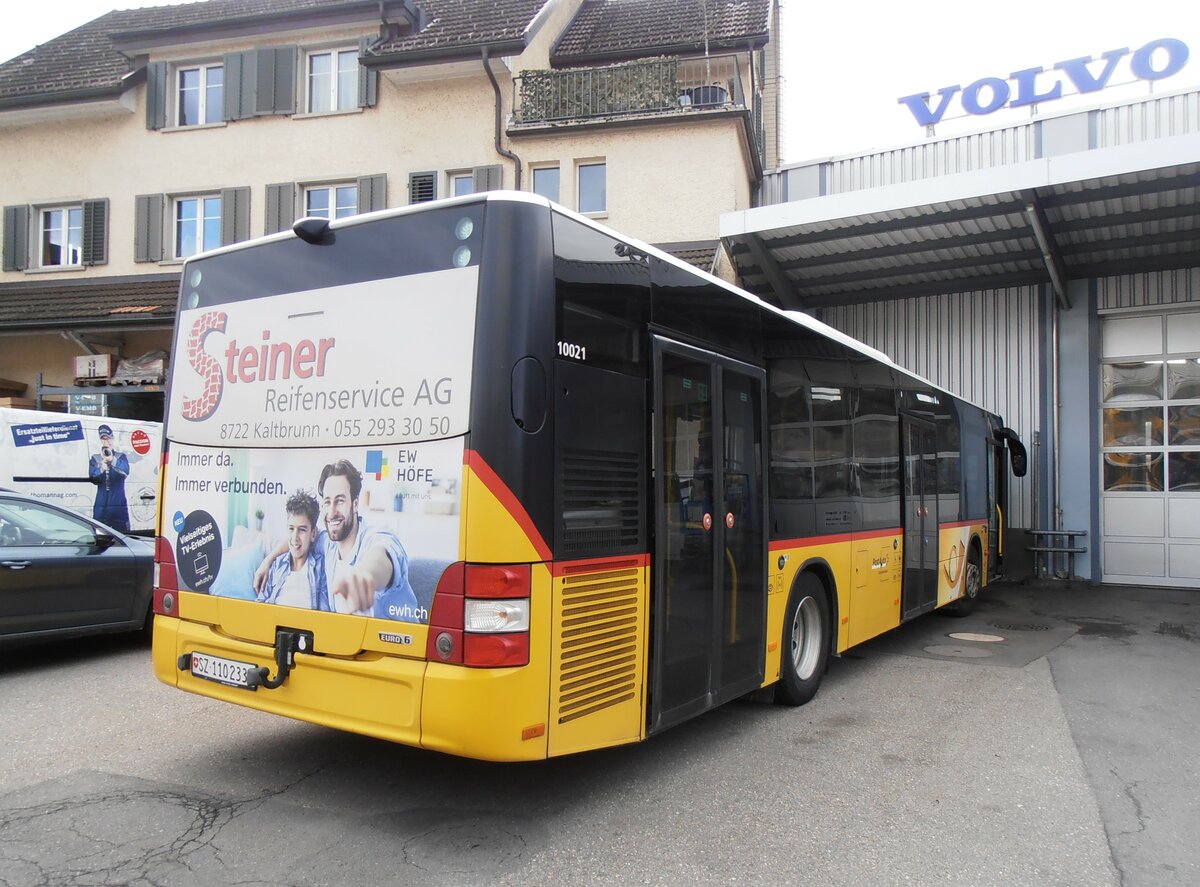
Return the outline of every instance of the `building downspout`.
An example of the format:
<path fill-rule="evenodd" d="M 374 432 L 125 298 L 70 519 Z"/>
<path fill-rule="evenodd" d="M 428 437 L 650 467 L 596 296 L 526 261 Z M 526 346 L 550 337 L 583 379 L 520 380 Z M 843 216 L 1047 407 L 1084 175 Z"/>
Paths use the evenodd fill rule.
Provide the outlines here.
<path fill-rule="evenodd" d="M 1054 530 L 1063 530 L 1060 471 L 1061 467 L 1060 436 L 1061 418 L 1059 322 L 1060 305 L 1057 298 L 1052 298 L 1051 359 L 1052 378 L 1051 383 L 1051 411 L 1053 427 L 1052 456 L 1053 486 L 1053 503 L 1052 526 Z M 1058 567 L 1058 557 L 1056 554 L 1052 563 L 1052 570 L 1057 578 L 1063 578 Z"/>
<path fill-rule="evenodd" d="M 514 190 L 521 190 L 522 180 L 522 162 L 516 154 L 502 146 L 501 138 L 502 128 L 502 96 L 498 82 L 489 64 L 489 50 L 485 46 L 482 50 L 482 60 L 485 71 L 493 88 L 495 97 L 495 126 L 494 133 L 495 149 L 498 154 L 512 161 L 515 166 L 515 175 Z"/>

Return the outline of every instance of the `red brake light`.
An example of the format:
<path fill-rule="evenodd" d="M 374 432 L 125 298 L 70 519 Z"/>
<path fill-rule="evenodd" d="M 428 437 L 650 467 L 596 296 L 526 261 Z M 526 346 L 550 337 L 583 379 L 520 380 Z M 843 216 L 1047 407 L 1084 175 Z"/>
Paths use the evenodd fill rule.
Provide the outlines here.
<path fill-rule="evenodd" d="M 530 566 L 526 564 L 520 565 L 466 565 L 465 596 L 471 598 L 526 598 L 530 596 L 531 576 Z"/>
<path fill-rule="evenodd" d="M 448 566 L 438 581 L 431 607 L 426 654 L 427 661 L 461 664 L 463 659 L 464 572 L 465 563 L 456 562 Z"/>
<path fill-rule="evenodd" d="M 155 547 L 155 586 L 153 590 L 153 611 L 159 615 L 179 617 L 178 575 L 173 551 L 171 545 L 164 537 L 157 536 Z"/>
<path fill-rule="evenodd" d="M 464 634 L 465 651 L 463 661 L 466 666 L 485 667 L 523 666 L 529 663 L 530 642 L 528 631 L 512 634 L 482 634 L 468 633 Z"/>
<path fill-rule="evenodd" d="M 174 552 L 168 540 L 163 536 L 156 537 L 155 558 L 158 568 L 158 587 L 173 590 L 178 590 L 178 579 Z"/>

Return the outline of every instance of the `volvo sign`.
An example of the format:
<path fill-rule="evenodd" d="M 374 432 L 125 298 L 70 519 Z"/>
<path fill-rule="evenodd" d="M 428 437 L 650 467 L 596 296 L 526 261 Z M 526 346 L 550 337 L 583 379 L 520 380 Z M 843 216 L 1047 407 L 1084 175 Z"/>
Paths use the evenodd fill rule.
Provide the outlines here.
<path fill-rule="evenodd" d="M 1176 74 L 1186 65 L 1189 55 L 1188 46 L 1177 38 L 1156 39 L 1135 50 L 1124 48 L 1104 52 L 1098 60 L 1090 56 L 1066 60 L 1055 64 L 1048 73 L 1042 66 L 1012 72 L 1008 77 L 983 77 L 964 87 L 953 85 L 940 89 L 934 102 L 929 92 L 899 98 L 898 102 L 908 107 L 918 123 L 924 126 L 931 126 L 941 121 L 956 99 L 964 112 L 974 115 L 987 115 L 1005 108 L 1017 108 L 1062 98 L 1065 88 L 1073 86 L 1077 94 L 1097 92 L 1107 87 L 1117 70 L 1124 67 L 1136 79 L 1147 81 L 1161 80 Z"/>

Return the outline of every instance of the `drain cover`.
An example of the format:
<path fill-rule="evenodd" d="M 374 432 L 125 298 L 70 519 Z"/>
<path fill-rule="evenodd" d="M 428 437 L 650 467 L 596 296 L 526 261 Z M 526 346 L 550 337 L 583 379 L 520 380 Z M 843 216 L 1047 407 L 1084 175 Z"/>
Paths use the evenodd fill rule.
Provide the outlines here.
<path fill-rule="evenodd" d="M 1051 626 L 1043 624 L 1027 623 L 1004 623 L 992 622 L 988 624 L 994 628 L 1001 630 L 1014 631 L 1045 631 L 1050 630 Z"/>
<path fill-rule="evenodd" d="M 934 655 L 958 658 L 986 658 L 992 656 L 991 651 L 980 647 L 971 647 L 959 645 L 942 644 L 938 645 L 931 645 L 924 648 L 924 652 Z"/>
<path fill-rule="evenodd" d="M 998 635 L 969 632 L 952 632 L 947 637 L 957 640 L 987 643 L 997 643 L 1002 642 L 1006 639 Z"/>

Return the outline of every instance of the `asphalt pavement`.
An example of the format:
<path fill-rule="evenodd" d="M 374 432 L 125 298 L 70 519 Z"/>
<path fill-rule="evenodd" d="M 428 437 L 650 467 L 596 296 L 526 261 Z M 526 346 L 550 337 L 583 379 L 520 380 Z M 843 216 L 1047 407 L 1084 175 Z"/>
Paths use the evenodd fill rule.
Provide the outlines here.
<path fill-rule="evenodd" d="M 103 639 L 0 653 L 0 885 L 338 885 L 715 884 L 1192 885 L 1200 883 L 1200 782 L 1194 745 L 1200 732 L 1200 594 L 1107 586 L 993 585 L 970 617 L 925 616 L 834 661 L 818 698 L 799 710 L 739 701 L 640 744 L 535 764 L 499 765 L 457 759 L 307 725 L 179 693 L 153 681 L 146 648 L 130 639 Z"/>

